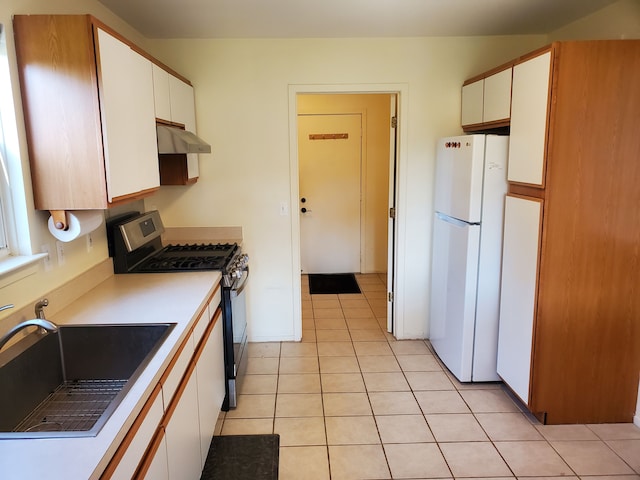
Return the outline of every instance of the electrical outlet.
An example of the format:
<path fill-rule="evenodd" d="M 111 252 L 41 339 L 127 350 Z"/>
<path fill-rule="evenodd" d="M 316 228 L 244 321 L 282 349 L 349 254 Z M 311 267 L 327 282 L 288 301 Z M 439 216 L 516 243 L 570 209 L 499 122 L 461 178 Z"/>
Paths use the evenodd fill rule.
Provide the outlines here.
<path fill-rule="evenodd" d="M 52 266 L 50 252 L 50 245 L 48 244 L 42 244 L 41 249 L 42 253 L 46 253 L 47 256 L 43 259 L 44 265 L 44 272 L 52 270 Z"/>
<path fill-rule="evenodd" d="M 93 241 L 91 233 L 88 233 L 86 236 L 86 249 L 88 253 L 92 251 L 93 247 Z"/>
<path fill-rule="evenodd" d="M 288 214 L 288 204 L 285 202 L 281 202 L 280 205 L 280 215 L 283 216 L 287 216 Z"/>
<path fill-rule="evenodd" d="M 65 264 L 65 258 L 64 245 L 62 242 L 58 241 L 56 243 L 57 258 L 58 260 L 58 265 L 61 266 Z"/>

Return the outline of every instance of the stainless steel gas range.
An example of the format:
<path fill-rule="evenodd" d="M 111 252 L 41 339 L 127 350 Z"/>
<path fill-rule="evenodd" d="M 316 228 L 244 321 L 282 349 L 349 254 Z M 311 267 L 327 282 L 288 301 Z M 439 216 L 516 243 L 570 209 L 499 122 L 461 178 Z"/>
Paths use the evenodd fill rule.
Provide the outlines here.
<path fill-rule="evenodd" d="M 113 218 L 107 221 L 107 231 L 110 256 L 114 259 L 114 273 L 163 273 L 205 270 L 219 270 L 222 274 L 222 309 L 224 352 L 226 381 L 226 394 L 222 409 L 226 411 L 237 406 L 236 384 L 245 370 L 246 362 L 247 324 L 244 291 L 247 285 L 249 275 L 248 256 L 237 243 L 206 244 L 163 245 L 161 237 L 164 227 L 158 211 L 151 211 L 146 213 L 130 212 Z"/>

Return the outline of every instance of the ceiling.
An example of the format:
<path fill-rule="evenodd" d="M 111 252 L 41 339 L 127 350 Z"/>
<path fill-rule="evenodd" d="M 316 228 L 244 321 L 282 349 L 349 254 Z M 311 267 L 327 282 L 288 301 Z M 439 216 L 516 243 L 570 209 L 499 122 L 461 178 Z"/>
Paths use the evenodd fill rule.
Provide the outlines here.
<path fill-rule="evenodd" d="M 516 34 L 545 34 L 611 4 L 617 0 L 320 0 L 98 0 L 148 38 L 318 38 L 444 36 L 511 35 Z"/>

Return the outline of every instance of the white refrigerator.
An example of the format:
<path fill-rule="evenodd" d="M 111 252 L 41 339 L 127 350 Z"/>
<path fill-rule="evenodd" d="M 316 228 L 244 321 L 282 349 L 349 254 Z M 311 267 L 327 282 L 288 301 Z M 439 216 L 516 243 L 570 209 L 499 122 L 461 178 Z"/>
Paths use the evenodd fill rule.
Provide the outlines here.
<path fill-rule="evenodd" d="M 508 136 L 486 135 L 466 135 L 440 139 L 438 143 L 435 183 L 430 322 L 430 341 L 436 353 L 451 372 L 462 382 L 496 381 L 500 379 L 496 371 L 499 311 L 504 201 L 507 187 Z"/>

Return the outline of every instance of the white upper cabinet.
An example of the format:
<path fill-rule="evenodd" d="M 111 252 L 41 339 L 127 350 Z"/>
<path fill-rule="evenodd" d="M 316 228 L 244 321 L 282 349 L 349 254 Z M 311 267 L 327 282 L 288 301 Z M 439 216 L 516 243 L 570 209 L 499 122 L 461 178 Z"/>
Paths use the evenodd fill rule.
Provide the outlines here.
<path fill-rule="evenodd" d="M 496 73 L 484 79 L 484 94 L 483 117 L 483 122 L 491 122 L 510 118 L 511 110 L 511 96 L 512 74 L 512 68 Z"/>
<path fill-rule="evenodd" d="M 549 51 L 514 66 L 513 77 L 509 155 L 508 181 L 540 186 L 544 186 L 546 131 L 548 112 L 548 106 L 551 59 L 551 53 Z"/>
<path fill-rule="evenodd" d="M 155 127 L 152 68 L 152 63 L 127 45 L 101 29 L 98 29 L 98 58 L 100 77 L 100 94 L 108 201 L 112 202 L 115 198 L 158 187 L 159 183 L 158 157 Z"/>
<path fill-rule="evenodd" d="M 175 122 L 184 124 L 186 129 L 195 132 L 196 127 L 194 95 L 194 90 L 192 86 L 169 74 L 169 94 L 171 110 L 171 120 Z"/>
<path fill-rule="evenodd" d="M 155 118 L 171 121 L 171 109 L 169 87 L 169 73 L 157 65 L 153 64 L 153 88 L 155 108 Z"/>
<path fill-rule="evenodd" d="M 511 90 L 512 67 L 462 86 L 462 103 L 461 126 L 476 126 L 480 127 L 484 124 L 509 120 L 511 108 Z"/>
<path fill-rule="evenodd" d="M 159 176 L 151 62 L 130 44 L 89 15 L 15 15 L 13 20 L 17 62 L 21 85 L 35 208 L 46 210 L 104 209 L 150 195 L 159 188 Z"/>
<path fill-rule="evenodd" d="M 174 122 L 185 124 L 185 129 L 195 133 L 196 131 L 195 100 L 194 90 L 192 86 L 175 77 L 170 75 L 169 78 L 169 86 L 171 105 L 172 118 Z M 198 154 L 187 154 L 187 176 L 189 180 L 196 179 L 199 175 Z"/>
<path fill-rule="evenodd" d="M 475 82 L 462 86 L 462 102 L 461 125 L 471 125 L 483 123 L 483 100 L 484 78 Z"/>
<path fill-rule="evenodd" d="M 153 65 L 153 74 L 155 109 L 156 118 L 174 123 L 183 124 L 185 129 L 195 133 L 196 129 L 195 102 L 194 90 L 192 86 L 171 74 L 157 65 Z M 186 184 L 195 181 L 199 175 L 198 154 L 186 154 Z M 180 161 L 173 158 L 172 162 Z"/>

